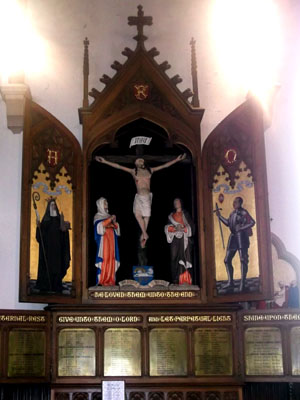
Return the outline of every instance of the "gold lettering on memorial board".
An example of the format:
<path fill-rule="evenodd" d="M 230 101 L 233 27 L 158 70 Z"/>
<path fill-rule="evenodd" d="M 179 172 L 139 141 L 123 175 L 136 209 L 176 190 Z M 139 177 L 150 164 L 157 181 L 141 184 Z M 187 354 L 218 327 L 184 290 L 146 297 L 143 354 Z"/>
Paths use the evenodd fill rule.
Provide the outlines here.
<path fill-rule="evenodd" d="M 139 330 L 135 328 L 108 328 L 104 334 L 104 376 L 141 376 L 141 334 Z"/>
<path fill-rule="evenodd" d="M 58 376 L 95 376 L 96 345 L 95 334 L 94 330 L 86 328 L 79 328 L 75 329 L 63 329 L 59 332 L 58 341 Z"/>
<path fill-rule="evenodd" d="M 195 372 L 195 375 L 232 375 L 233 364 L 232 357 L 232 334 L 230 330 L 225 328 L 200 328 L 195 330 L 194 335 Z"/>
<path fill-rule="evenodd" d="M 45 323 L 46 321 L 46 316 L 44 315 L 0 315 L 0 323 L 3 322 L 11 322 L 26 323 L 30 322 L 31 323 Z"/>
<path fill-rule="evenodd" d="M 148 322 L 151 323 L 200 323 L 218 323 L 231 322 L 232 320 L 232 316 L 230 315 L 157 315 L 159 316 L 154 315 L 156 316 L 148 316 Z"/>
<path fill-rule="evenodd" d="M 300 321 L 300 314 L 296 313 L 286 313 L 284 314 L 245 314 L 243 317 L 243 322 L 247 322 L 274 321 Z"/>
<path fill-rule="evenodd" d="M 96 315 L 87 315 L 83 316 L 73 315 L 66 316 L 57 316 L 57 322 L 63 324 L 70 324 L 74 323 L 79 324 L 102 323 L 110 324 L 115 323 L 138 323 L 143 321 L 143 317 L 134 315 L 100 315 L 102 316 Z"/>
<path fill-rule="evenodd" d="M 46 336 L 44 331 L 33 330 L 29 329 L 14 329 L 9 332 L 8 355 L 8 377 L 41 377 L 45 376 L 45 350 Z"/>
<path fill-rule="evenodd" d="M 292 327 L 290 333 L 290 337 L 291 355 L 292 371 L 292 375 L 300 375 L 300 326 L 296 327 Z"/>
<path fill-rule="evenodd" d="M 188 299 L 194 298 L 200 296 L 200 292 L 192 291 L 143 291 L 137 292 L 139 291 L 134 292 L 128 291 L 92 291 L 89 296 L 96 299 L 100 298 L 101 299 L 161 299 L 183 299 L 187 298 Z"/>
<path fill-rule="evenodd" d="M 246 375 L 264 375 L 266 376 L 283 375 L 282 339 L 279 328 L 273 327 L 258 327 L 256 328 L 250 328 L 246 329 L 244 334 L 245 340 L 245 353 Z"/>
<path fill-rule="evenodd" d="M 175 328 L 166 329 L 160 328 L 151 330 L 149 335 L 150 367 L 150 376 L 183 376 L 187 375 L 187 338 L 185 329 Z"/>

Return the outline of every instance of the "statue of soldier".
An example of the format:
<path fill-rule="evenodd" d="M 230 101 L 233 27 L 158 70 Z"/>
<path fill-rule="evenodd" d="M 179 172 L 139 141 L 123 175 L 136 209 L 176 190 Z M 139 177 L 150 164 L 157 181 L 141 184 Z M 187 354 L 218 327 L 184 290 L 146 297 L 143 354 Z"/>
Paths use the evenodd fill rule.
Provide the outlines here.
<path fill-rule="evenodd" d="M 225 226 L 229 227 L 231 233 L 227 244 L 226 255 L 224 261 L 228 277 L 228 282 L 223 288 L 234 288 L 233 275 L 233 271 L 232 260 L 238 250 L 241 266 L 241 280 L 239 290 L 241 292 L 245 289 L 245 285 L 248 268 L 248 264 L 249 260 L 248 251 L 250 244 L 249 238 L 252 234 L 252 228 L 255 224 L 254 220 L 250 215 L 247 210 L 242 207 L 243 201 L 242 197 L 236 197 L 233 202 L 234 211 L 230 214 L 228 220 L 221 215 L 219 209 L 216 210 L 216 214 L 219 219 Z"/>

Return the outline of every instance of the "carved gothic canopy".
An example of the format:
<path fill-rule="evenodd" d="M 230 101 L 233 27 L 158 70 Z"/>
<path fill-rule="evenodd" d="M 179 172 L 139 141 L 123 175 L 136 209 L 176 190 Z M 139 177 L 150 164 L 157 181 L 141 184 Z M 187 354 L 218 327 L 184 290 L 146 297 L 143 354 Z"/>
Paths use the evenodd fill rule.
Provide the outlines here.
<path fill-rule="evenodd" d="M 203 184 L 205 204 L 204 210 L 206 230 L 206 257 L 208 276 L 209 298 L 215 301 L 233 301 L 238 298 L 242 300 L 259 299 L 264 299 L 272 294 L 272 270 L 270 229 L 267 196 L 266 161 L 265 159 L 263 111 L 258 101 L 250 97 L 246 102 L 239 107 L 220 123 L 208 137 L 203 148 Z"/>
<path fill-rule="evenodd" d="M 183 80 L 176 74 L 171 78 L 165 73 L 171 67 L 167 61 L 159 64 L 154 58 L 160 53 L 155 47 L 148 50 L 143 29 L 145 25 L 152 25 L 152 17 L 145 16 L 140 5 L 137 16 L 128 18 L 128 24 L 137 28 L 135 49 L 125 48 L 122 54 L 128 57 L 124 64 L 115 60 L 111 66 L 115 73 L 113 77 L 104 74 L 100 80 L 104 85 L 103 89 L 89 89 L 89 40 L 84 41 L 84 80 L 83 103 L 78 112 L 83 131 L 83 146 L 82 150 L 73 134 L 45 110 L 29 99 L 26 104 L 23 149 L 21 259 L 20 299 L 26 301 L 124 305 L 124 295 L 128 304 L 141 303 L 141 297 L 126 297 L 118 283 L 133 278 L 133 267 L 147 266 L 153 269 L 155 280 L 178 285 L 168 240 L 164 229 L 173 210 L 175 198 L 180 200 L 186 214 L 182 220 L 190 234 L 184 243 L 184 249 L 192 249 L 187 259 L 181 263 L 186 269 L 191 268 L 188 293 L 184 299 L 175 287 L 165 296 L 166 304 L 192 306 L 207 302 L 227 302 L 265 299 L 271 292 L 271 257 L 264 141 L 263 113 L 258 103 L 251 97 L 227 117 L 208 137 L 201 152 L 200 125 L 204 111 L 199 105 L 195 43 L 191 40 L 192 64 L 192 89 L 181 90 L 176 86 Z M 118 252 L 114 256 L 116 271 L 110 290 L 114 297 L 97 284 L 103 261 L 98 229 L 93 225 L 98 211 L 96 204 L 102 197 L 108 201 L 110 214 L 115 215 L 121 231 Z M 135 195 L 141 188 L 135 167 L 136 158 L 141 158 L 149 165 L 146 188 L 151 195 L 146 229 L 139 234 L 140 222 L 133 211 Z M 161 299 L 149 295 L 146 304 L 161 304 Z M 147 250 L 140 244 L 149 239 Z"/>

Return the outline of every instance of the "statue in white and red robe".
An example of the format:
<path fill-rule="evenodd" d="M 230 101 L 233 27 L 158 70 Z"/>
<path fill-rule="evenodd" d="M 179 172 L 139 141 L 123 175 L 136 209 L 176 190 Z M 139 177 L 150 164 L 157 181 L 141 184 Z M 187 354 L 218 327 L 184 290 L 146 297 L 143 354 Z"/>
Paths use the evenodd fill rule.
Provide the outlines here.
<path fill-rule="evenodd" d="M 94 217 L 94 234 L 97 245 L 97 252 L 95 265 L 97 269 L 97 285 L 108 286 L 114 286 L 116 281 L 115 276 L 120 264 L 118 241 L 117 237 L 120 235 L 120 230 L 119 225 L 116 221 L 116 215 L 110 215 L 108 211 L 108 204 L 105 198 L 102 197 L 96 201 L 97 208 L 97 212 Z"/>
<path fill-rule="evenodd" d="M 171 213 L 168 218 L 169 222 L 165 227 L 165 232 L 167 240 L 170 245 L 171 271 L 172 275 L 172 284 L 192 284 L 192 279 L 191 275 L 192 263 L 191 251 L 192 245 L 192 228 L 193 224 L 188 213 L 182 209 L 182 203 L 180 199 L 176 198 L 174 201 L 174 212 Z"/>

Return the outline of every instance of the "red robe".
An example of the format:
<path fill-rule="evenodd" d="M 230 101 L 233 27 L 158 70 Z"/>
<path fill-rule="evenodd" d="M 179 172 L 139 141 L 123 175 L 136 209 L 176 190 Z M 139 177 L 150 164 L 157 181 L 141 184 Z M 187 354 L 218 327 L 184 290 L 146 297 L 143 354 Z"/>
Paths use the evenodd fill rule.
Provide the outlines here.
<path fill-rule="evenodd" d="M 187 284 L 191 285 L 192 283 L 192 279 L 190 274 L 188 270 L 187 269 L 179 275 L 179 282 L 177 282 L 181 285 L 183 284 Z M 172 217 L 175 221 L 177 223 L 184 226 L 184 231 L 186 234 L 188 230 L 184 223 L 182 210 L 181 212 L 176 212 L 172 214 Z M 168 226 L 168 231 L 171 232 L 176 232 L 176 230 L 175 226 L 171 225 Z"/>
<path fill-rule="evenodd" d="M 100 274 L 98 274 L 97 284 L 104 286 L 115 286 L 115 274 L 117 269 L 119 265 L 118 257 L 116 245 L 116 233 L 114 232 L 118 230 L 118 223 L 113 224 L 110 217 L 106 219 L 101 221 L 96 221 L 95 228 L 95 235 L 99 237 L 98 242 L 99 247 L 97 251 L 98 261 L 99 262 L 95 264 L 100 271 Z M 102 228 L 104 232 L 104 235 L 99 234 L 98 227 L 99 224 L 102 224 Z"/>

